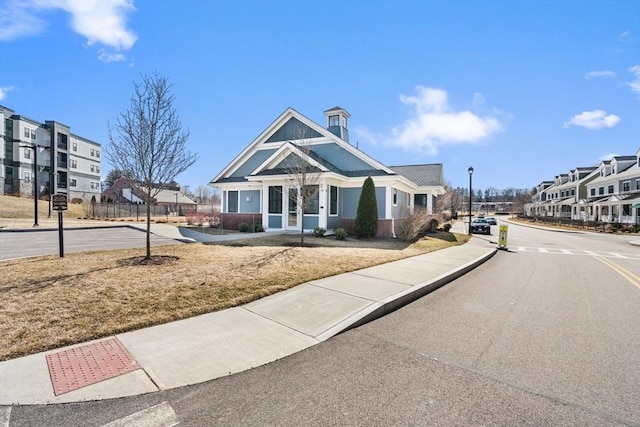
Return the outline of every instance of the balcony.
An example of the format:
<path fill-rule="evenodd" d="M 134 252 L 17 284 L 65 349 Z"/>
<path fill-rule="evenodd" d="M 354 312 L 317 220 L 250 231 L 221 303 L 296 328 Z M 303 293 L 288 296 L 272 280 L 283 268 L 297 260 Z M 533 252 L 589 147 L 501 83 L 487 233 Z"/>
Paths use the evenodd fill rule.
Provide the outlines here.
<path fill-rule="evenodd" d="M 67 187 L 67 183 L 65 182 L 60 182 L 60 180 L 57 184 L 57 188 L 62 189 L 66 189 Z"/>
<path fill-rule="evenodd" d="M 67 143 L 62 141 L 58 141 L 57 146 L 60 149 L 64 150 L 68 150 L 68 145 Z"/>
<path fill-rule="evenodd" d="M 66 169 L 68 164 L 66 161 L 58 160 L 57 163 L 58 168 L 62 168 Z"/>

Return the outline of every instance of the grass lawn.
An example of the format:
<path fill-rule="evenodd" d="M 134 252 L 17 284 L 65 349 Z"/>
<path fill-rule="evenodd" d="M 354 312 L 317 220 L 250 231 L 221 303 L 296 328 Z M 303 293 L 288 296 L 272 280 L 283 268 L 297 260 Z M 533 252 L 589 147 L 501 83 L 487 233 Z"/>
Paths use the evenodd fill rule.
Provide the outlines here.
<path fill-rule="evenodd" d="M 233 241 L 223 244 L 190 244 L 152 248 L 153 261 L 148 263 L 142 262 L 145 248 L 69 254 L 62 258 L 50 256 L 0 262 L 0 361 L 67 345 L 240 305 L 311 280 L 351 271 L 464 243 L 469 236 L 437 232 L 412 244 L 390 239 L 355 240 L 339 241 L 331 237 L 320 238 L 305 236 L 306 247 L 298 247 L 299 235 L 273 236 Z"/>

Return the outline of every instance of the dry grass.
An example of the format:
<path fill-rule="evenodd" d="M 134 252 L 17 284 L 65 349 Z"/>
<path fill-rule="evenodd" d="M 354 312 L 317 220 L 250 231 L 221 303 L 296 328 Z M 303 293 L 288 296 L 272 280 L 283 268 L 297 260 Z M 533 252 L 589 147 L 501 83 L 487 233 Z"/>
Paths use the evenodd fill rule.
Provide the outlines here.
<path fill-rule="evenodd" d="M 299 236 L 283 236 L 236 241 L 226 245 L 194 244 L 153 248 L 154 263 L 142 263 L 142 249 L 70 254 L 61 259 L 53 256 L 0 262 L 0 332 L 1 340 L 0 361 L 62 346 L 240 305 L 311 280 L 346 272 L 463 243 L 468 236 L 438 233 L 410 245 L 393 240 L 380 240 L 339 242 L 332 238 L 305 238 L 312 247 L 296 247 Z"/>
<path fill-rule="evenodd" d="M 4 195 L 0 195 L 0 218 L 33 218 L 34 214 L 34 202 L 33 198 L 28 198 Z M 74 217 L 80 217 L 84 216 L 83 210 L 81 204 L 73 204 L 69 203 L 67 212 L 65 210 L 65 216 Z M 44 218 L 48 215 L 49 207 L 49 202 L 46 200 L 38 200 L 38 213 L 39 217 Z M 53 211 L 51 212 L 54 214 L 57 212 Z"/>

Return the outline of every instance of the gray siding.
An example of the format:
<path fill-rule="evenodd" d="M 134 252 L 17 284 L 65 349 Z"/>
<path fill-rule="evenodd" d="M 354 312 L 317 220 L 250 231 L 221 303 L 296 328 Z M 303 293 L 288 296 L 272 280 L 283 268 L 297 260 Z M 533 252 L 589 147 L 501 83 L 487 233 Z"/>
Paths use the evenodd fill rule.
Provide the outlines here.
<path fill-rule="evenodd" d="M 260 190 L 250 190 L 246 191 L 239 191 L 239 213 L 260 213 Z"/>
<path fill-rule="evenodd" d="M 279 215 L 269 215 L 268 218 L 268 228 L 274 228 L 278 229 L 282 228 L 282 215 L 278 214 Z"/>
<path fill-rule="evenodd" d="M 361 188 L 343 188 L 340 192 L 340 198 L 341 202 L 340 211 L 341 217 L 346 218 L 355 218 L 357 215 L 357 208 L 361 192 Z M 378 216 L 379 219 L 385 219 L 386 188 L 385 187 L 375 187 Z"/>
<path fill-rule="evenodd" d="M 231 177 L 243 177 L 248 175 L 252 172 L 261 164 L 269 158 L 277 149 L 269 149 L 267 150 L 261 150 L 257 151 L 232 174 Z"/>
<path fill-rule="evenodd" d="M 319 217 L 317 216 L 309 216 L 305 215 L 304 218 L 304 229 L 307 230 L 316 228 L 319 224 Z"/>
<path fill-rule="evenodd" d="M 341 218 L 338 216 L 329 216 L 327 222 L 327 229 L 334 229 L 340 227 L 341 223 Z"/>

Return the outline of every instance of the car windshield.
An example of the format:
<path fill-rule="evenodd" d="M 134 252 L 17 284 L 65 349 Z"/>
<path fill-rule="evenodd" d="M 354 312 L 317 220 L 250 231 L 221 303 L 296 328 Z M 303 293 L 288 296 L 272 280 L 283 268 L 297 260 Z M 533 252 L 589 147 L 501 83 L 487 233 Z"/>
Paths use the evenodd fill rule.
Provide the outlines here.
<path fill-rule="evenodd" d="M 478 223 L 485 223 L 488 222 L 484 219 L 475 219 L 471 222 Z"/>

